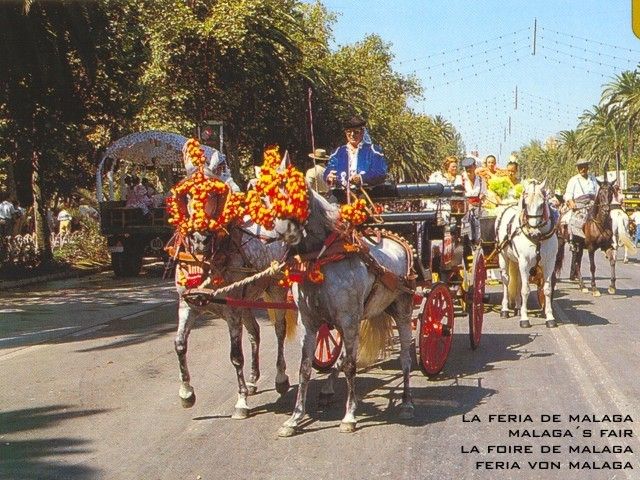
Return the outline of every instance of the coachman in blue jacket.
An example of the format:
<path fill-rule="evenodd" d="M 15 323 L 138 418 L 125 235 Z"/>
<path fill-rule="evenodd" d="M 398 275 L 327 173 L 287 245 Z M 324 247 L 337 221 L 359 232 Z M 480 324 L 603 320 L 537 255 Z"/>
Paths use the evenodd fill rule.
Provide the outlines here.
<path fill-rule="evenodd" d="M 357 186 L 364 184 L 375 185 L 384 182 L 387 172 L 387 162 L 380 148 L 373 145 L 364 139 L 366 122 L 362 118 L 353 117 L 344 123 L 344 130 L 348 143 L 340 147 L 331 155 L 323 176 L 329 186 L 346 186 L 348 178 L 350 184 Z"/>

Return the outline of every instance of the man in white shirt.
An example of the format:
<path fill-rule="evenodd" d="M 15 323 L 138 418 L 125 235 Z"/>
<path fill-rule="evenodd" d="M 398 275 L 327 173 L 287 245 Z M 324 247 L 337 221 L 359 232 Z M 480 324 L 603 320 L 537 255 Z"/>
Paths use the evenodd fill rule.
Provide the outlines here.
<path fill-rule="evenodd" d="M 320 194 L 324 194 L 328 192 L 328 186 L 323 177 L 326 166 L 326 162 L 330 159 L 325 149 L 317 148 L 308 156 L 314 160 L 314 166 L 306 171 L 305 177 L 306 183 Z"/>
<path fill-rule="evenodd" d="M 14 205 L 7 199 L 5 195 L 2 202 L 0 204 L 0 236 L 8 236 L 12 234 L 14 218 L 16 216 L 17 212 Z"/>
<path fill-rule="evenodd" d="M 586 215 L 591 204 L 594 200 L 599 187 L 594 175 L 589 173 L 590 162 L 586 159 L 580 159 L 575 163 L 579 173 L 569 179 L 564 196 L 565 201 L 569 211 L 563 220 L 569 226 L 570 242 L 573 243 L 574 236 L 578 236 L 584 238 L 584 234 L 582 230 L 586 219 Z"/>

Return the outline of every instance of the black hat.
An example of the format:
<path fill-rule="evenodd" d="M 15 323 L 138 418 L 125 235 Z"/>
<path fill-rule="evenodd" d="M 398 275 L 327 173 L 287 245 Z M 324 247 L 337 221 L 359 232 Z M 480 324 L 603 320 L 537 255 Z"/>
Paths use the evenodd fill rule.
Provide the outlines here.
<path fill-rule="evenodd" d="M 366 121 L 360 117 L 356 116 L 354 116 L 347 120 L 348 121 L 343 122 L 343 129 L 346 130 L 346 129 L 359 128 L 363 127 L 366 125 Z"/>
<path fill-rule="evenodd" d="M 470 157 L 467 157 L 463 159 L 462 158 L 461 165 L 463 168 L 467 168 L 473 166 L 477 166 L 476 161 L 474 158 Z"/>

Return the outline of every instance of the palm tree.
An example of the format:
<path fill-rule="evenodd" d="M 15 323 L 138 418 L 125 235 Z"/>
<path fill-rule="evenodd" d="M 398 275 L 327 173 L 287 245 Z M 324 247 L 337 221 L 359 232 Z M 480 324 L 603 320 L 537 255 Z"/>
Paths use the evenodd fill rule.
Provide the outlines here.
<path fill-rule="evenodd" d="M 633 131 L 640 117 L 640 76 L 637 71 L 626 71 L 615 77 L 614 81 L 608 84 L 603 93 L 603 101 L 607 107 L 615 107 L 620 115 L 620 119 L 622 123 L 626 124 L 627 161 L 633 156 L 634 144 Z"/>

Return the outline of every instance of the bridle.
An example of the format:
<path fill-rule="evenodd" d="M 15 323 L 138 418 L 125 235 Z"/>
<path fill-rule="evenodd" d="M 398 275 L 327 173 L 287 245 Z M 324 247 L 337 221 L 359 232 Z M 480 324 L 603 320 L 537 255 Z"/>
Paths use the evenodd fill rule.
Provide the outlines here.
<path fill-rule="evenodd" d="M 549 238 L 555 233 L 556 225 L 551 217 L 549 207 L 546 196 L 543 194 L 542 209 L 542 213 L 530 214 L 529 207 L 525 200 L 526 196 L 523 191 L 521 202 L 521 206 L 520 227 L 523 233 L 528 239 L 534 243 L 539 243 Z M 533 185 L 534 191 L 536 186 L 541 184 L 533 179 L 530 185 Z M 542 231 L 549 225 L 549 229 L 546 233 Z"/>

